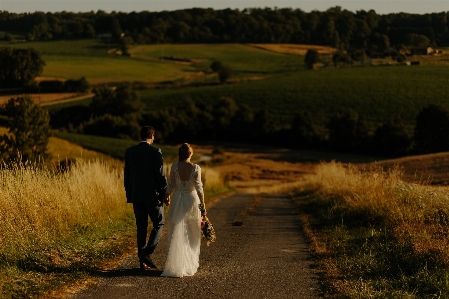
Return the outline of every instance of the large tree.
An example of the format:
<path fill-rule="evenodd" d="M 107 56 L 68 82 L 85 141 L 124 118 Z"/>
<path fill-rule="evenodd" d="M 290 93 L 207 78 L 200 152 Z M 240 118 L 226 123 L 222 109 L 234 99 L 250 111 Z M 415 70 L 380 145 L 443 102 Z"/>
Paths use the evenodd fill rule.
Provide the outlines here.
<path fill-rule="evenodd" d="M 22 161 L 34 161 L 40 158 L 44 158 L 48 155 L 46 150 L 49 139 L 50 129 L 49 122 L 50 118 L 47 110 L 36 104 L 33 101 L 29 96 L 22 96 L 24 97 L 12 98 L 2 107 L 2 113 L 8 117 L 8 133 L 0 137 L 0 159 L 10 159 L 15 157 L 20 154 Z"/>
<path fill-rule="evenodd" d="M 30 83 L 39 75 L 43 72 L 43 68 L 45 64 L 40 55 L 35 49 L 18 49 L 9 47 L 0 48 L 0 87 L 21 87 Z"/>

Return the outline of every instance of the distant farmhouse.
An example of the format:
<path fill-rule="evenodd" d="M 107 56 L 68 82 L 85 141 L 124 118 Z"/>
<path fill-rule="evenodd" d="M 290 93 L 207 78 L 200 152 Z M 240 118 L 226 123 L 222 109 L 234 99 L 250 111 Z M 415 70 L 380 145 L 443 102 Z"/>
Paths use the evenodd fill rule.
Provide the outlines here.
<path fill-rule="evenodd" d="M 429 47 L 413 47 L 411 48 L 410 49 L 410 55 L 429 55 L 433 53 L 435 53 L 434 52 L 433 48 Z"/>

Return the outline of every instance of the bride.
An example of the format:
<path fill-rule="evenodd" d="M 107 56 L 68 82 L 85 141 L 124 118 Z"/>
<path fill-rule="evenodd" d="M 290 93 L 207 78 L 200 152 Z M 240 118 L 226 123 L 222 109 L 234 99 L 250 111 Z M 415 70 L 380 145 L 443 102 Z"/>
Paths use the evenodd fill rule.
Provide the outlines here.
<path fill-rule="evenodd" d="M 183 143 L 179 149 L 179 161 L 172 164 L 169 182 L 166 191 L 166 200 L 168 200 L 170 194 L 174 191 L 166 221 L 167 227 L 166 242 L 167 258 L 162 276 L 175 277 L 191 276 L 196 273 L 199 265 L 199 259 L 201 239 L 201 217 L 206 218 L 206 212 L 204 202 L 204 196 L 201 178 L 201 168 L 197 165 L 190 162 L 193 152 L 193 148 L 187 143 Z"/>

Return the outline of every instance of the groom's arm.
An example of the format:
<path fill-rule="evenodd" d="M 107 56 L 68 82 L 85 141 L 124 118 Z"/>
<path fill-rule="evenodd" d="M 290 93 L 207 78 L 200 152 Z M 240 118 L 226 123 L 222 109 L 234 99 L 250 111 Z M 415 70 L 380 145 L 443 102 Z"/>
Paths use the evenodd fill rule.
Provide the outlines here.
<path fill-rule="evenodd" d="M 161 149 L 158 149 L 157 154 L 156 152 L 155 166 L 156 164 L 155 171 L 155 175 L 159 188 L 162 192 L 162 194 L 165 194 L 165 192 L 167 185 L 167 181 L 164 164 L 163 162 L 163 158 Z"/>
<path fill-rule="evenodd" d="M 128 195 L 127 193 L 129 184 L 130 174 L 128 156 L 128 150 L 126 150 L 125 155 L 124 172 L 124 186 L 126 195 Z"/>

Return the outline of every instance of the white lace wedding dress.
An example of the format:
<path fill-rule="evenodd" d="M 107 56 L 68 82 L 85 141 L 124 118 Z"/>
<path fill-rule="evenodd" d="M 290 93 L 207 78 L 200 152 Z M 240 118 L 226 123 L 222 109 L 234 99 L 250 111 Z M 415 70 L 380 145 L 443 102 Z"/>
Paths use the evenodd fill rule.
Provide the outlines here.
<path fill-rule="evenodd" d="M 199 259 L 201 239 L 201 214 L 199 208 L 199 204 L 204 202 L 204 196 L 201 178 L 201 169 L 198 165 L 194 164 L 188 180 L 184 181 L 181 180 L 178 169 L 178 162 L 174 162 L 171 168 L 171 173 L 166 192 L 170 193 L 174 191 L 171 198 L 171 202 L 166 221 L 167 230 L 166 235 L 166 242 L 167 258 L 162 276 L 173 277 L 177 277 L 190 276 L 195 274 L 199 266 Z"/>

